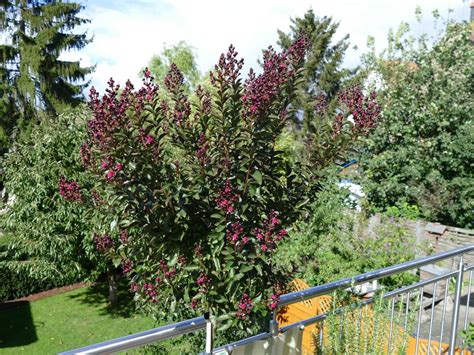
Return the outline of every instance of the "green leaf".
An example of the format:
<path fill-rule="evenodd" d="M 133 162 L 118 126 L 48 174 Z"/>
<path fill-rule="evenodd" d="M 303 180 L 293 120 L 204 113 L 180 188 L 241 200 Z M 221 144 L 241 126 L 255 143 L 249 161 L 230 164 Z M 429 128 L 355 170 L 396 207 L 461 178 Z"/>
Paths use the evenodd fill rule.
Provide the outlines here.
<path fill-rule="evenodd" d="M 112 260 L 114 266 L 117 267 L 121 264 L 122 260 L 121 257 L 117 257 Z"/>
<path fill-rule="evenodd" d="M 262 184 L 262 175 L 260 171 L 258 170 L 256 170 L 253 175 L 252 175 L 255 181 L 260 185 Z"/>

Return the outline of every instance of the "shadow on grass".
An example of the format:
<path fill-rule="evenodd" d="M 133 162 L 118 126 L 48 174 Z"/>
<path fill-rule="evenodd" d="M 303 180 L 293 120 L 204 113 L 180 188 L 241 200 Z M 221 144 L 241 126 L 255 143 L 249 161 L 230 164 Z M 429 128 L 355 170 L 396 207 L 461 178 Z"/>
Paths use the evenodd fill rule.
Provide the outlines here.
<path fill-rule="evenodd" d="M 32 316 L 29 301 L 18 301 L 0 305 L 0 317 L 0 349 L 4 348 L 24 346 L 35 342 L 38 340 L 35 327 Z"/>
<path fill-rule="evenodd" d="M 70 299 L 78 301 L 83 304 L 94 306 L 100 306 L 98 311 L 100 315 L 108 315 L 114 317 L 129 318 L 137 313 L 133 299 L 133 294 L 131 293 L 126 279 L 117 279 L 118 302 L 114 305 L 111 305 L 108 300 L 108 286 L 107 282 L 98 283 L 87 288 L 87 289 L 80 293 L 68 296 Z"/>

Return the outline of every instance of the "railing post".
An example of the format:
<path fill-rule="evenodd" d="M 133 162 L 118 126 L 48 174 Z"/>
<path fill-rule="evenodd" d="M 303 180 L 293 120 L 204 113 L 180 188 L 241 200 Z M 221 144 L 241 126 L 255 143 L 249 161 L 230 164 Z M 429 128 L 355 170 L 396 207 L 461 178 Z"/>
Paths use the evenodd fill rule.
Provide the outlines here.
<path fill-rule="evenodd" d="M 206 322 L 206 337 L 205 354 L 208 355 L 212 354 L 213 346 L 213 333 L 214 329 L 209 312 L 205 314 Z"/>
<path fill-rule="evenodd" d="M 457 334 L 457 329 L 459 317 L 460 302 L 462 290 L 462 286 L 464 269 L 463 254 L 460 257 L 458 273 L 456 277 L 456 286 L 454 296 L 453 314 L 452 317 L 451 330 L 449 346 L 449 355 L 453 355 L 455 350 Z"/>
<path fill-rule="evenodd" d="M 276 308 L 273 312 L 272 316 L 272 320 L 270 321 L 269 330 L 269 334 L 270 332 L 271 336 L 277 336 L 278 334 L 278 323 L 276 319 L 278 308 Z"/>

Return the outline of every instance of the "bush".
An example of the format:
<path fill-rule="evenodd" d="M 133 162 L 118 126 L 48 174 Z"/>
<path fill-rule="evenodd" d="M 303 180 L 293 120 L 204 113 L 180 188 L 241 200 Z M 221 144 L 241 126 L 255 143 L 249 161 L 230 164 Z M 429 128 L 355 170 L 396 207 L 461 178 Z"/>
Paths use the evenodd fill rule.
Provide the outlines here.
<path fill-rule="evenodd" d="M 318 179 L 310 174 L 314 167 L 296 162 L 290 164 L 276 148 L 276 142 L 289 119 L 290 103 L 299 79 L 307 45 L 305 38 L 300 36 L 287 51 L 278 54 L 271 48 L 264 53 L 263 74 L 251 73 L 243 84 L 239 74 L 243 64 L 232 45 L 209 76 L 214 89 L 209 93 L 199 87 L 196 91 L 194 104 L 185 94 L 182 75 L 174 64 L 163 81 L 173 103 L 163 101 L 149 71 L 145 71 L 143 87 L 136 91 L 130 83 L 122 90 L 111 80 L 105 95 L 101 99 L 95 90 L 91 90 L 92 119 L 88 123 L 88 138 L 82 149 L 83 163 L 107 192 L 101 199 L 104 206 L 120 212 L 113 224 L 113 232 L 97 232 L 95 239 L 98 249 L 121 266 L 131 278 L 137 301 L 160 318 L 180 319 L 208 311 L 220 320 L 220 331 L 229 341 L 264 324 L 286 285 L 287 275 L 274 269 L 274 252 L 287 234 L 287 228 L 302 216 L 318 188 Z M 328 134 L 313 142 L 321 159 L 319 165 L 327 165 L 339 150 L 341 140 L 349 139 L 365 131 L 376 117 L 365 112 L 366 107 L 353 100 L 341 101 L 341 109 L 337 119 L 328 125 Z M 361 109 L 356 125 L 351 128 L 345 120 L 355 108 Z M 86 188 L 78 191 L 84 203 L 94 202 L 92 194 Z"/>
<path fill-rule="evenodd" d="M 45 120 L 33 128 L 28 139 L 15 145 L 5 159 L 4 168 L 6 189 L 9 193 L 11 202 L 4 206 L 5 212 L 1 217 L 1 227 L 10 236 L 1 254 L 0 263 L 2 277 L 6 282 L 1 299 L 5 300 L 86 279 L 94 279 L 103 268 L 104 264 L 99 258 L 92 241 L 92 230 L 96 229 L 94 214 L 78 203 L 71 204 L 63 199 L 58 188 L 61 180 L 67 182 L 66 176 L 78 181 L 79 186 L 90 186 L 91 176 L 82 166 L 78 151 L 86 133 L 86 118 L 89 111 L 85 107 L 65 113 L 52 120 Z M 61 192 L 72 196 L 72 190 Z"/>

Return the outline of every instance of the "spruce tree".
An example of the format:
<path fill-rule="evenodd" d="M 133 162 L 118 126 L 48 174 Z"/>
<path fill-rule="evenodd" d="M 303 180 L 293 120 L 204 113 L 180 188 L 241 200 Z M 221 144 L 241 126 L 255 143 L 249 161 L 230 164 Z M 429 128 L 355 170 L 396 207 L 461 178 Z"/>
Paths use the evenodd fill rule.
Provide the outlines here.
<path fill-rule="evenodd" d="M 29 119 L 35 116 L 37 112 L 42 111 L 55 114 L 67 105 L 74 105 L 82 101 L 82 92 L 87 83 L 83 82 L 86 75 L 93 71 L 92 67 L 81 67 L 79 62 L 59 60 L 59 56 L 65 51 L 81 49 L 91 41 L 86 34 L 77 34 L 72 32 L 75 27 L 90 22 L 78 16 L 83 7 L 78 3 L 49 0 L 0 0 L 0 28 L 2 36 L 2 44 L 0 48 L 0 74 L 2 81 L 0 88 L 2 96 L 2 105 L 11 110 L 12 103 L 20 118 Z M 2 125 L 6 117 L 2 116 Z"/>
<path fill-rule="evenodd" d="M 324 96 L 325 100 L 330 104 L 334 101 L 341 87 L 343 80 L 351 74 L 349 70 L 341 69 L 341 65 L 344 58 L 345 52 L 349 45 L 348 34 L 335 43 L 333 39 L 338 28 L 339 24 L 333 21 L 331 17 L 317 17 L 311 8 L 302 18 L 291 19 L 292 24 L 290 33 L 286 33 L 282 31 L 278 31 L 279 39 L 278 43 L 280 47 L 287 49 L 290 45 L 293 39 L 297 37 L 302 31 L 310 38 L 311 46 L 306 59 L 304 79 L 300 85 L 293 103 L 294 108 L 298 110 L 301 114 L 295 115 L 294 120 L 300 128 L 302 118 L 302 128 L 306 131 L 312 131 L 312 127 L 311 120 L 315 120 L 314 109 L 316 96 Z"/>

